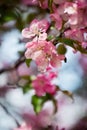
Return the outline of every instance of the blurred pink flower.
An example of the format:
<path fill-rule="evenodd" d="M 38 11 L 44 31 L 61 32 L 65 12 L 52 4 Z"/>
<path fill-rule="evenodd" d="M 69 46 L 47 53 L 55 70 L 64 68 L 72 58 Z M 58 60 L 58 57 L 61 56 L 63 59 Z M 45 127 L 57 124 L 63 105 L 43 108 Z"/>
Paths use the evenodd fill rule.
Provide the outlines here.
<path fill-rule="evenodd" d="M 70 29 L 64 32 L 66 38 L 70 38 L 71 39 L 76 40 L 82 43 L 83 42 L 84 43 L 85 42 L 86 44 L 87 40 L 87 29 Z"/>
<path fill-rule="evenodd" d="M 35 19 L 31 22 L 30 27 L 26 28 L 25 27 L 22 31 L 22 36 L 25 38 L 31 39 L 32 38 L 36 38 L 33 40 L 46 40 L 47 36 L 47 33 L 46 32 L 49 26 L 49 22 L 48 21 L 44 19 L 44 20 L 39 21 Z"/>
<path fill-rule="evenodd" d="M 80 42 L 82 42 L 84 40 L 83 35 L 80 29 L 71 29 L 73 30 L 68 30 L 64 32 L 66 38 L 68 38 L 79 41 Z"/>
<path fill-rule="evenodd" d="M 24 122 L 19 128 L 15 128 L 14 130 L 32 130 L 31 126 L 30 125 L 26 125 Z"/>
<path fill-rule="evenodd" d="M 55 76 L 56 76 L 54 72 L 54 75 L 53 77 L 52 74 L 53 76 L 52 72 L 50 77 L 50 72 L 49 74 L 45 75 L 47 74 L 42 74 L 38 75 L 36 79 L 34 81 L 33 79 L 32 85 L 35 90 L 36 94 L 36 95 L 41 96 L 42 96 L 47 93 L 51 94 L 55 94 L 56 90 L 56 86 L 52 84 L 52 81 Z"/>
<path fill-rule="evenodd" d="M 27 59 L 31 59 L 35 61 L 37 65 L 39 70 L 42 71 L 46 70 L 46 68 L 50 65 L 54 67 L 56 67 L 60 65 L 61 64 L 61 60 L 62 60 L 65 58 L 66 57 L 62 56 L 62 59 L 61 58 L 61 56 L 60 56 L 57 54 L 55 46 L 51 43 L 53 42 L 48 41 L 50 42 L 46 41 L 39 41 L 37 42 L 31 42 L 27 43 L 26 48 L 27 46 L 27 49 L 25 53 L 25 55 Z"/>

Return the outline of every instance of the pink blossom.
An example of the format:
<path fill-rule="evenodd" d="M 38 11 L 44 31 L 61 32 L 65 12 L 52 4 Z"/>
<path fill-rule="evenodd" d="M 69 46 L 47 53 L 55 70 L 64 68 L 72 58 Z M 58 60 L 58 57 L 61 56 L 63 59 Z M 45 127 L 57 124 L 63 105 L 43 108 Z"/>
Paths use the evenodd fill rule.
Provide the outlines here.
<path fill-rule="evenodd" d="M 64 32 L 65 36 L 66 37 L 71 39 L 76 40 L 80 42 L 84 42 L 82 41 L 86 42 L 87 40 L 87 29 L 70 29 Z"/>
<path fill-rule="evenodd" d="M 83 35 L 81 31 L 82 30 L 76 29 L 71 29 L 73 30 L 68 30 L 64 32 L 66 38 L 68 38 L 79 41 L 80 42 L 81 42 L 85 39 L 83 39 Z"/>
<path fill-rule="evenodd" d="M 29 27 L 22 30 L 22 36 L 25 38 L 31 39 L 32 38 L 36 38 L 33 40 L 38 40 L 36 39 L 41 40 L 46 40 L 47 36 L 47 33 L 46 32 L 49 26 L 49 22 L 48 21 L 44 19 L 44 20 L 39 21 L 35 19 L 35 20 L 32 21 Z"/>
<path fill-rule="evenodd" d="M 47 93 L 51 94 L 55 94 L 56 90 L 56 86 L 52 84 L 52 80 L 55 76 L 51 76 L 53 75 L 52 71 L 51 73 L 47 74 L 49 75 L 44 74 L 38 75 L 36 79 L 34 81 L 33 79 L 32 85 L 35 90 L 36 94 L 36 95 L 41 96 L 45 95 Z M 54 74 L 55 75 L 55 72 Z M 51 74 L 51 75 L 50 76 L 50 74 Z"/>
<path fill-rule="evenodd" d="M 14 130 L 32 130 L 31 126 L 30 125 L 26 125 L 24 122 L 19 128 L 15 128 Z"/>
<path fill-rule="evenodd" d="M 50 65 L 54 67 L 57 67 L 58 64 L 58 67 L 61 63 L 61 60 L 64 60 L 59 57 L 62 57 L 57 54 L 55 46 L 51 43 L 53 42 L 48 41 L 50 42 L 46 41 L 39 41 L 37 42 L 31 42 L 27 43 L 26 48 L 27 46 L 27 49 L 25 53 L 25 55 L 27 59 L 31 59 L 35 61 L 37 65 L 39 70 L 42 71 L 46 70 L 46 68 Z M 63 57 L 64 59 L 64 56 Z"/>

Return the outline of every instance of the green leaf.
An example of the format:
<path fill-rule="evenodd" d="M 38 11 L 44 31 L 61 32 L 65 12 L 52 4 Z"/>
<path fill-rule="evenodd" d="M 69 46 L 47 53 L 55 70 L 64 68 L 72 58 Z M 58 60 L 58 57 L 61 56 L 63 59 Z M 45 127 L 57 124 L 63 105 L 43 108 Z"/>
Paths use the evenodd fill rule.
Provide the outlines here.
<path fill-rule="evenodd" d="M 55 42 L 57 43 L 60 42 L 65 44 L 71 47 L 77 51 L 79 51 L 84 54 L 87 54 L 87 50 L 83 48 L 82 49 L 81 43 L 75 40 L 67 38 L 56 37 L 56 38 Z M 55 43 L 54 43 L 54 44 L 55 44 Z"/>
<path fill-rule="evenodd" d="M 42 97 L 38 97 L 37 95 L 33 95 L 32 98 L 32 104 L 34 108 L 34 110 L 36 113 L 37 115 L 41 110 L 43 106 L 44 100 L 44 98 Z"/>
<path fill-rule="evenodd" d="M 70 46 L 74 48 L 74 44 L 73 44 L 75 41 L 71 39 L 67 38 L 65 38 L 57 37 L 56 39 L 57 41 L 65 44 Z"/>
<path fill-rule="evenodd" d="M 26 59 L 25 61 L 27 66 L 29 67 L 32 60 L 33 59 Z"/>
<path fill-rule="evenodd" d="M 36 113 L 37 114 L 41 111 L 43 106 L 45 102 L 49 101 L 53 101 L 52 102 L 54 106 L 54 113 L 58 112 L 57 111 L 58 106 L 57 105 L 57 101 L 55 100 L 53 95 L 47 94 L 44 96 L 40 97 L 36 95 L 33 95 L 32 98 L 32 103 L 34 110 Z"/>

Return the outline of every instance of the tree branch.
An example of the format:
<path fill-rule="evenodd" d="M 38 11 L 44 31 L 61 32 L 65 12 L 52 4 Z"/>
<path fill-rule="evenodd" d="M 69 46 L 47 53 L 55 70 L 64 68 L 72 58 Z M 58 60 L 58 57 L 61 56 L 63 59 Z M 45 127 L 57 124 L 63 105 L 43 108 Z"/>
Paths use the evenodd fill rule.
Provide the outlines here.
<path fill-rule="evenodd" d="M 25 57 L 23 56 L 21 57 L 14 63 L 15 64 L 9 67 L 0 69 L 0 74 L 4 73 L 5 72 L 11 71 L 19 67 L 19 65 L 20 65 L 25 61 Z"/>

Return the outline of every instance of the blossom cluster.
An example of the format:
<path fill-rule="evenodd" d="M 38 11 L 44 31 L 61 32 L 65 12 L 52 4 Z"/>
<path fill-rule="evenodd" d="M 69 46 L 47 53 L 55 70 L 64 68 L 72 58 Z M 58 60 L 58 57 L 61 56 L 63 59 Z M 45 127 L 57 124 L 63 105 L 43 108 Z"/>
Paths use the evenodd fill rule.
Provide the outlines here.
<path fill-rule="evenodd" d="M 86 52 L 87 54 L 86 48 L 87 50 L 87 1 L 85 0 L 71 0 L 73 1 L 65 0 L 55 0 L 51 1 L 45 0 L 32 0 L 31 3 L 35 5 L 36 4 L 40 6 L 41 8 L 50 10 L 50 12 L 48 18 L 40 19 L 42 20 L 34 19 L 30 24 L 30 25 L 22 30 L 22 36 L 27 39 L 28 43 L 27 41 L 26 46 L 25 44 L 26 50 L 25 55 L 26 59 L 31 59 L 35 62 L 37 66 L 39 71 L 42 74 L 38 74 L 35 80 L 32 81 L 32 85 L 35 91 L 37 96 L 42 96 L 46 94 L 47 93 L 51 94 L 51 95 L 56 93 L 56 85 L 52 84 L 52 82 L 53 78 L 50 78 L 51 73 L 50 72 L 48 76 L 47 74 L 49 69 L 47 68 L 51 68 L 52 71 L 52 69 L 60 67 L 62 63 L 62 60 L 65 60 L 65 54 L 60 54 L 58 53 L 59 45 L 58 43 L 62 43 L 63 47 L 65 47 L 64 43 L 71 46 L 76 51 Z M 49 3 L 50 1 L 50 5 Z M 53 30 L 53 34 L 52 32 Z M 56 35 L 55 33 L 56 31 Z"/>
<path fill-rule="evenodd" d="M 57 74 L 58 76 L 57 72 L 53 72 L 51 69 L 51 71 L 47 71 L 49 72 L 42 74 L 40 74 L 36 77 L 37 78 L 33 80 L 32 85 L 35 90 L 37 96 L 43 96 L 47 93 L 53 95 L 57 94 L 56 93 L 56 88 L 55 83 L 54 85 L 52 81 L 57 77 Z"/>
<path fill-rule="evenodd" d="M 82 47 L 85 48 L 87 47 L 87 28 L 86 30 L 87 26 L 87 1 L 85 0 L 71 0 L 73 1 L 65 0 L 53 0 L 52 5 L 51 9 L 52 13 L 50 15 L 51 21 L 54 21 L 55 23 L 55 28 L 59 30 L 64 29 L 64 35 L 67 39 L 67 37 L 78 41 L 80 42 Z M 50 1 L 46 0 L 42 0 L 44 1 L 40 0 L 39 1 L 37 0 L 32 1 L 35 2 L 37 1 L 41 8 L 49 9 L 50 8 L 48 2 Z"/>
<path fill-rule="evenodd" d="M 49 26 L 49 22 L 46 20 L 39 20 L 41 21 L 34 19 L 36 20 L 33 20 L 29 27 L 22 30 L 22 35 L 24 38 L 28 38 L 30 41 L 26 45 L 27 51 L 26 49 L 25 56 L 27 59 L 31 59 L 34 60 L 37 65 L 39 70 L 41 71 L 45 71 L 47 68 L 48 67 L 50 66 L 55 67 L 59 66 L 61 64 L 61 60 L 65 59 L 64 58 L 64 56 L 61 56 L 57 54 L 56 48 L 51 41 L 47 41 L 46 38 L 47 40 L 47 35 L 46 31 L 48 30 Z"/>
<path fill-rule="evenodd" d="M 35 91 L 35 95 L 38 101 L 38 96 L 42 101 L 41 97 L 43 97 L 47 94 L 51 95 L 51 99 L 52 99 L 54 103 L 55 99 L 55 96 L 56 92 L 60 90 L 53 82 L 54 79 L 57 78 L 58 74 L 57 69 L 62 66 L 62 61 L 66 60 L 65 55 L 65 53 L 60 54 L 58 51 L 59 50 L 59 46 L 62 42 L 63 49 L 68 45 L 77 51 L 84 52 L 82 53 L 87 53 L 87 0 L 30 0 L 28 4 L 28 0 L 27 0 L 27 4 L 35 5 L 35 4 L 42 8 L 43 9 L 47 9 L 47 12 L 49 9 L 49 14 L 46 18 L 42 19 L 34 19 L 30 24 L 30 25 L 22 30 L 22 34 L 23 38 L 26 38 L 28 42 L 26 43 L 25 48 L 26 48 L 25 55 L 26 59 L 30 59 L 34 61 L 38 67 L 39 73 L 33 81 L 32 79 L 32 84 L 31 82 L 32 87 Z M 18 128 L 14 130 L 30 130 L 31 128 L 25 125 Z M 70 96 L 73 96 L 68 91 L 64 91 L 64 93 Z"/>

